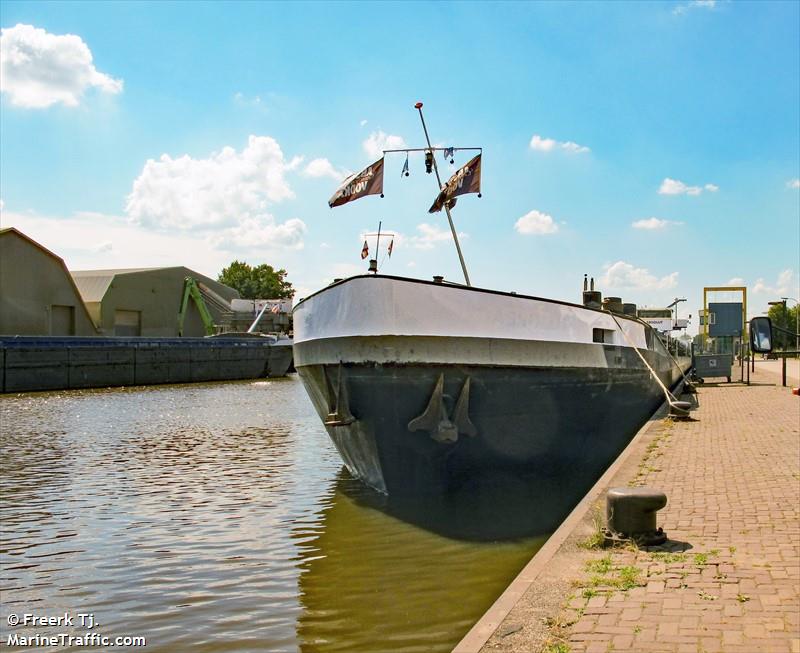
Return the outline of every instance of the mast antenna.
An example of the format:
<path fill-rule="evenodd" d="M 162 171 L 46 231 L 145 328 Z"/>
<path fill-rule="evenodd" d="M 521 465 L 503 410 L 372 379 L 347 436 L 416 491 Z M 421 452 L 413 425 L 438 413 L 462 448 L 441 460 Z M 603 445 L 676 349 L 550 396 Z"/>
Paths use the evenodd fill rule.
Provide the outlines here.
<path fill-rule="evenodd" d="M 450 208 L 446 201 L 444 205 L 452 235 L 457 251 L 465 280 L 466 286 L 471 286 L 467 268 L 465 263 L 456 231 L 451 214 Z M 427 143 L 429 153 L 433 150 L 422 111 L 423 103 L 418 101 L 415 106 L 419 113 Z M 433 166 L 435 172 L 439 190 L 441 191 L 442 185 L 435 156 L 432 156 Z"/>

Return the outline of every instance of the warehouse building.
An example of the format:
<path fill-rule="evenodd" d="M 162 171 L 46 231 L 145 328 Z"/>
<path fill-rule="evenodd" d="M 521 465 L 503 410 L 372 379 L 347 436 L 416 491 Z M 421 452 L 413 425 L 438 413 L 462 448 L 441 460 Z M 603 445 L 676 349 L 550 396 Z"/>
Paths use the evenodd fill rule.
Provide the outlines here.
<path fill-rule="evenodd" d="M 83 302 L 80 294 L 62 259 L 15 228 L 0 229 L 0 335 L 96 336 L 97 332 Z"/>
<path fill-rule="evenodd" d="M 185 267 L 180 266 L 164 268 L 92 270 L 70 272 L 100 335 L 117 336 L 173 337 L 179 335 L 179 316 L 186 287 L 186 277 L 191 278 L 197 286 L 214 324 L 219 326 L 230 319 L 230 302 L 239 298 L 239 293 L 233 289 Z M 190 298 L 185 308 L 183 336 L 205 336 L 208 332 L 194 299 Z"/>

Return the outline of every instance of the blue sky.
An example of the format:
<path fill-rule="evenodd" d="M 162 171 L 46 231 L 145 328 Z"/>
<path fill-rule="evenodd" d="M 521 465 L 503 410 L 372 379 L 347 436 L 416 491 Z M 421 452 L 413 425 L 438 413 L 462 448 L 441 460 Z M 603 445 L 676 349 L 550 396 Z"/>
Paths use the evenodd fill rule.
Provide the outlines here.
<path fill-rule="evenodd" d="M 64 257 L 70 269 L 186 265 L 213 276 L 234 258 L 286 268 L 301 297 L 334 278 L 362 271 L 361 234 L 375 229 L 379 220 L 399 235 L 385 273 L 428 278 L 435 273 L 457 281 L 462 278 L 444 215 L 426 213 L 438 189 L 419 157 L 411 160 L 411 177 L 401 178 L 402 156 L 386 156 L 385 198 L 369 197 L 332 210 L 326 204 L 344 174 L 364 168 L 384 144 L 425 144 L 414 102 L 423 100 L 431 136 L 438 145 L 483 146 L 483 197 L 463 196 L 453 214 L 474 285 L 577 301 L 584 272 L 596 277 L 603 293 L 653 307 L 686 296 L 680 312 L 696 314 L 704 285 L 748 285 L 752 314 L 763 312 L 769 299 L 800 295 L 800 8 L 799 2 L 704 2 L 529 3 L 91 3 L 1 2 L 2 108 L 0 115 L 0 192 L 3 226 L 16 226 Z M 443 174 L 450 174 L 470 156 L 461 152 Z"/>

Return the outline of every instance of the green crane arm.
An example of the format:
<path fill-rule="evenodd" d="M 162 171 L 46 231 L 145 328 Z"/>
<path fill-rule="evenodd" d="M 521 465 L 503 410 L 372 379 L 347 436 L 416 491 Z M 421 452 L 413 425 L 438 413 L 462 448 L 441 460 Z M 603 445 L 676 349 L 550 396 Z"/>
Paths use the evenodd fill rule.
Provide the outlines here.
<path fill-rule="evenodd" d="M 191 277 L 187 276 L 184 280 L 184 290 L 182 298 L 180 310 L 178 316 L 178 335 L 183 337 L 184 322 L 190 296 L 194 301 L 199 313 L 205 329 L 206 335 L 213 335 L 215 331 L 212 317 L 205 303 L 195 280 Z"/>

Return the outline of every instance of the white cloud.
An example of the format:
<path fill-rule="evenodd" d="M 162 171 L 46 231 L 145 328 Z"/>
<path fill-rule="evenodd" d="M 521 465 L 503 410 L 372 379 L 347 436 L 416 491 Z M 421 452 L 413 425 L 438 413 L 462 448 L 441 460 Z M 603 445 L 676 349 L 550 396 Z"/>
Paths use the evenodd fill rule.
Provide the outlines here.
<path fill-rule="evenodd" d="M 797 297 L 800 293 L 793 269 L 789 268 L 782 271 L 778 276 L 774 286 L 766 284 L 763 278 L 758 278 L 751 291 L 756 294 L 764 294 L 772 296 L 776 298 L 783 296 L 788 296 Z"/>
<path fill-rule="evenodd" d="M 796 178 L 787 182 L 787 184 L 786 184 L 788 188 L 796 189 L 800 189 L 800 178 Z"/>
<path fill-rule="evenodd" d="M 681 181 L 665 178 L 658 191 L 659 194 L 672 195 L 681 194 L 698 195 L 702 192 L 702 188 L 695 186 L 688 186 Z"/>
<path fill-rule="evenodd" d="M 704 190 L 710 192 L 717 192 L 720 188 L 714 184 L 708 183 L 704 187 L 696 186 L 690 186 L 681 181 L 669 178 L 665 178 L 659 188 L 658 193 L 664 195 L 674 195 L 685 194 L 693 196 L 700 195 Z"/>
<path fill-rule="evenodd" d="M 560 143 L 560 147 L 565 150 L 574 153 L 586 153 L 590 151 L 590 148 L 586 146 L 583 146 L 571 141 Z"/>
<path fill-rule="evenodd" d="M 305 223 L 301 220 L 294 218 L 278 224 L 269 216 L 255 218 L 247 218 L 238 225 L 210 236 L 210 241 L 215 248 L 232 252 L 239 251 L 271 249 L 277 248 L 298 250 L 304 248 L 303 237 L 307 230 Z"/>
<path fill-rule="evenodd" d="M 279 144 L 270 137 L 250 136 L 247 147 L 239 152 L 228 146 L 204 159 L 194 159 L 186 155 L 174 159 L 165 153 L 158 160 L 148 160 L 127 198 L 126 212 L 135 224 L 158 229 L 200 230 L 223 227 L 233 227 L 247 220 L 266 216 L 266 206 L 295 196 L 285 178 L 285 172 L 296 169 L 302 160 L 298 157 L 287 163 Z"/>
<path fill-rule="evenodd" d="M 534 135 L 531 140 L 529 145 L 531 149 L 548 152 L 553 150 L 557 144 L 554 139 L 544 138 L 538 135 Z"/>
<path fill-rule="evenodd" d="M 14 226 L 64 259 L 70 270 L 174 266 L 183 265 L 214 278 L 219 271 L 230 262 L 230 255 L 215 249 L 208 239 L 196 234 L 168 234 L 145 230 L 131 223 L 124 217 L 83 211 L 70 216 L 42 216 L 31 213 L 8 212 L 3 213 L 3 226 Z"/>
<path fill-rule="evenodd" d="M 418 249 L 432 249 L 439 243 L 452 240 L 452 235 L 449 229 L 443 229 L 435 225 L 431 225 L 426 223 L 421 223 L 416 227 L 420 234 L 412 236 L 407 239 L 410 245 Z M 403 236 L 398 234 L 396 237 L 396 244 L 403 244 L 407 241 Z M 469 236 L 463 232 L 458 232 L 459 239 L 464 239 Z"/>
<path fill-rule="evenodd" d="M 716 8 L 716 0 L 690 0 L 689 2 L 678 5 L 673 9 L 673 14 L 679 15 L 684 14 L 689 10 L 694 9 L 703 9 L 712 10 Z"/>
<path fill-rule="evenodd" d="M 362 119 L 359 124 L 360 124 L 361 127 L 364 127 L 367 123 L 368 121 L 366 119 Z"/>
<path fill-rule="evenodd" d="M 301 220 L 293 219 L 279 225 L 272 225 L 267 221 L 248 221 L 237 227 L 212 233 L 166 233 L 149 230 L 133 224 L 123 216 L 110 215 L 93 212 L 78 212 L 70 216 L 43 216 L 32 213 L 4 212 L 3 226 L 13 226 L 63 258 L 70 270 L 90 269 L 135 268 L 185 266 L 214 278 L 234 257 L 255 256 L 269 252 L 270 262 L 277 267 L 285 267 L 285 258 L 288 253 L 302 248 L 302 237 L 306 229 Z"/>
<path fill-rule="evenodd" d="M 605 273 L 601 280 L 601 284 L 607 288 L 649 290 L 674 288 L 677 284 L 678 272 L 674 272 L 661 278 L 654 276 L 646 268 L 637 268 L 625 261 L 618 261 L 605 267 Z"/>
<path fill-rule="evenodd" d="M 8 95 L 13 105 L 28 108 L 45 108 L 58 103 L 68 106 L 77 106 L 86 89 L 94 87 L 106 93 L 115 94 L 122 91 L 123 82 L 99 71 L 95 68 L 91 51 L 80 37 L 72 34 L 54 35 L 32 25 L 18 24 L 11 28 L 3 28 L 0 32 L 0 90 Z"/>
<path fill-rule="evenodd" d="M 524 235 L 541 235 L 550 234 L 558 232 L 559 228 L 551 216 L 537 210 L 532 210 L 517 220 L 514 227 L 517 232 Z"/>
<path fill-rule="evenodd" d="M 262 103 L 261 97 L 257 95 L 251 98 L 246 97 L 242 92 L 236 92 L 233 97 L 235 103 L 241 106 L 250 106 L 257 107 L 261 105 Z"/>
<path fill-rule="evenodd" d="M 268 205 L 295 197 L 286 179 L 286 173 L 298 169 L 303 157 L 296 157 L 287 162 L 278 143 L 269 136 L 250 136 L 246 147 L 240 152 L 229 146 L 203 159 L 195 159 L 185 155 L 174 159 L 165 153 L 159 160 L 148 160 L 127 199 L 126 212 L 131 222 L 149 229 L 194 232 L 205 237 L 213 247 L 229 251 L 277 248 L 299 249 L 303 247 L 302 237 L 307 231 L 306 225 L 296 217 L 280 224 L 267 210 Z"/>
<path fill-rule="evenodd" d="M 91 250 L 96 253 L 100 253 L 109 252 L 113 249 L 113 244 L 108 241 L 97 243 L 97 244 L 91 247 Z"/>
<path fill-rule="evenodd" d="M 316 158 L 309 162 L 306 166 L 303 172 L 305 176 L 314 178 L 325 177 L 329 177 L 337 181 L 342 181 L 351 173 L 345 170 L 339 170 L 335 168 L 327 158 Z"/>
<path fill-rule="evenodd" d="M 399 149 L 407 147 L 404 139 L 400 136 L 387 134 L 381 130 L 372 132 L 362 144 L 364 150 L 371 158 L 376 159 L 380 158 L 383 154 L 383 150 L 392 149 Z"/>
<path fill-rule="evenodd" d="M 730 286 L 738 286 L 736 287 L 746 286 L 746 283 L 744 279 L 740 277 L 735 277 L 731 279 L 725 284 L 723 285 Z"/>
<path fill-rule="evenodd" d="M 633 222 L 631 226 L 636 229 L 649 230 L 661 230 L 673 225 L 679 225 L 683 223 L 652 217 L 646 219 L 641 219 Z"/>
<path fill-rule="evenodd" d="M 571 141 L 559 142 L 550 138 L 544 138 L 536 133 L 531 139 L 529 146 L 533 150 L 545 152 L 549 152 L 557 148 L 570 153 L 585 153 L 590 152 L 590 148 Z"/>

